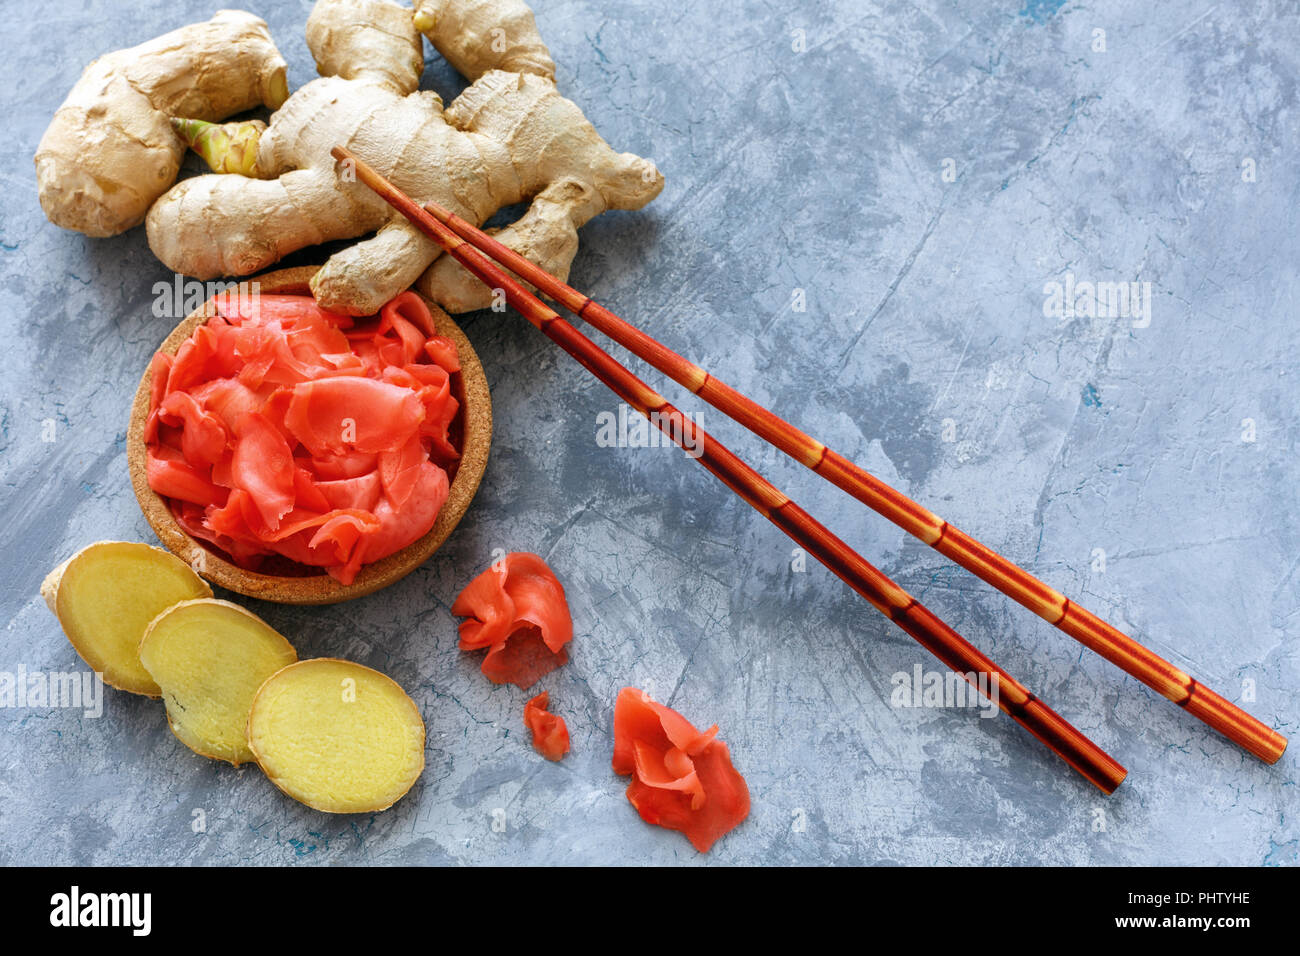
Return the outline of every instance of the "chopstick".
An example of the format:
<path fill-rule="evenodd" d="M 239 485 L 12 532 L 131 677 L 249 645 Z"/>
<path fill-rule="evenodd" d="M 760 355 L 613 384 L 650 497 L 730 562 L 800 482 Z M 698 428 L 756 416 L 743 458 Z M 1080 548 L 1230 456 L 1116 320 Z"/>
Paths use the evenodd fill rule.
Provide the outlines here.
<path fill-rule="evenodd" d="M 1276 763 L 1288 745 L 1286 738 L 1105 621 L 1062 595 L 1044 582 L 731 387 L 437 203 L 429 202 L 423 208 L 462 238 L 664 374 L 796 460 L 1036 614 L 1267 763 Z"/>
<path fill-rule="evenodd" d="M 697 461 L 885 615 L 1105 793 L 1113 793 L 1128 773 L 1122 766 L 912 597 L 711 436 L 485 256 L 350 152 L 337 146 L 331 155 L 351 165 L 360 181 L 371 188 L 490 287 L 502 289 L 509 304 L 681 447 L 700 452 Z M 986 687 L 997 692 L 987 693 L 980 686 L 980 674 L 987 677 Z"/>

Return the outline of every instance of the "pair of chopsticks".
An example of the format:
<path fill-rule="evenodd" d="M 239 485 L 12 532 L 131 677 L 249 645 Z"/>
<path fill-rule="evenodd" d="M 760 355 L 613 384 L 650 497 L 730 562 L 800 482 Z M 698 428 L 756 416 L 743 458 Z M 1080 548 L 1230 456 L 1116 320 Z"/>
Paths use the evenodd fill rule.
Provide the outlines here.
<path fill-rule="evenodd" d="M 991 699 L 1101 790 L 1111 794 L 1127 775 L 1124 768 L 887 577 L 502 269 L 506 268 L 722 412 L 1174 702 L 1267 763 L 1276 762 L 1288 744 L 1283 737 L 1112 626 L 1065 598 L 1040 580 L 722 382 L 435 202 L 421 207 L 344 147 L 335 147 L 331 155 L 352 167 L 357 177 L 492 289 L 502 289 L 509 304 L 675 442 L 701 452 L 696 460 L 954 671 L 968 679 L 982 673 L 998 691 Z"/>

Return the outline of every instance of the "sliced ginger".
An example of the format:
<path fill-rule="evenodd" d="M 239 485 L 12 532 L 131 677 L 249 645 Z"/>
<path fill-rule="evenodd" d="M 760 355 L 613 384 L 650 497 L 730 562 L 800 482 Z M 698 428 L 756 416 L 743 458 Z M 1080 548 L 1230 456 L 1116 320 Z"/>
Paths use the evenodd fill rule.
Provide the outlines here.
<path fill-rule="evenodd" d="M 286 794 L 317 810 L 340 813 L 373 812 L 388 808 L 408 791 L 423 770 L 425 730 L 418 708 L 400 686 L 383 674 L 355 663 L 324 657 L 292 664 L 272 675 L 257 692 L 249 715 L 247 733 L 249 746 L 267 777 Z"/>
<path fill-rule="evenodd" d="M 139 646 L 139 660 L 162 690 L 169 724 L 175 736 L 198 754 L 238 765 L 255 759 L 245 736 L 249 714 L 256 692 L 270 676 L 298 659 L 292 644 L 257 616 L 230 602 L 213 599 L 184 601 L 164 611 L 150 624 Z"/>
<path fill-rule="evenodd" d="M 50 573 L 41 586 L 41 593 L 77 652 L 111 687 L 151 697 L 159 697 L 162 691 L 137 656 L 140 642 L 151 621 L 164 610 L 179 602 L 212 596 L 211 588 L 186 564 L 168 551 L 140 543 L 103 541 L 87 546 Z"/>
<path fill-rule="evenodd" d="M 255 760 L 279 789 L 307 805 L 326 812 L 374 812 L 388 808 L 408 791 L 423 770 L 425 733 L 422 717 L 412 699 L 390 678 L 360 664 L 329 658 L 298 662 L 293 645 L 257 616 L 230 602 L 213 599 L 211 589 L 189 566 L 167 551 L 138 542 L 99 542 L 84 548 L 49 574 L 40 591 L 78 653 L 112 686 L 153 697 L 163 696 L 172 733 L 196 753 L 235 764 Z"/>

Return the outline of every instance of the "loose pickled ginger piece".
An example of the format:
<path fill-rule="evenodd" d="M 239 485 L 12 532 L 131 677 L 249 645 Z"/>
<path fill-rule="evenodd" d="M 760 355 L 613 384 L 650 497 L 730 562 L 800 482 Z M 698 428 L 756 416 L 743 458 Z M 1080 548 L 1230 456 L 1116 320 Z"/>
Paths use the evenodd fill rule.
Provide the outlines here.
<path fill-rule="evenodd" d="M 570 738 L 564 718 L 549 712 L 549 693 L 544 691 L 527 701 L 524 710 L 524 724 L 531 731 L 533 747 L 549 760 L 558 761 L 570 750 Z"/>
<path fill-rule="evenodd" d="M 516 552 L 506 555 L 469 583 L 453 603 L 451 610 L 454 615 L 468 617 L 460 626 L 460 646 L 462 650 L 489 649 L 481 669 L 495 683 L 514 683 L 525 689 L 544 674 L 568 661 L 565 645 L 572 639 L 572 622 L 562 584 L 537 554 Z"/>
<path fill-rule="evenodd" d="M 617 774 L 633 776 L 626 795 L 645 822 L 682 832 L 699 852 L 707 852 L 714 843 L 746 818 L 751 806 L 745 779 L 733 768 L 727 746 L 717 738 L 717 725 L 702 733 L 674 710 L 656 702 L 641 690 L 629 687 L 619 692 L 615 705 L 613 769 Z"/>

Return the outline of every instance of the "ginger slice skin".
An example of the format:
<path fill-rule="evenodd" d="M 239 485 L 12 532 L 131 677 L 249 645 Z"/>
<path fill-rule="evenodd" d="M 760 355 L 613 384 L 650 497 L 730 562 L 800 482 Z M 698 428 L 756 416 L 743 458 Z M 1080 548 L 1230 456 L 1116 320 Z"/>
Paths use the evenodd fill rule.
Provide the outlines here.
<path fill-rule="evenodd" d="M 199 599 L 179 603 L 161 613 L 147 628 L 139 649 L 140 661 L 162 689 L 170 728 L 177 738 L 197 754 L 237 765 L 256 760 L 247 742 L 246 729 L 253 698 L 267 678 L 298 659 L 289 641 L 254 614 L 230 602 L 214 599 Z"/>
<path fill-rule="evenodd" d="M 386 809 L 407 793 L 421 774 L 424 764 L 425 727 L 417 706 L 398 684 L 380 672 L 352 662 L 327 657 L 293 663 L 271 676 L 258 691 L 249 715 L 246 737 L 258 763 L 272 783 L 289 796 L 319 811 L 335 813 L 375 812 Z"/>
<path fill-rule="evenodd" d="M 159 697 L 162 691 L 138 658 L 138 648 L 148 626 L 161 612 L 179 602 L 212 596 L 211 589 L 188 565 L 166 550 L 141 543 L 104 541 L 87 546 L 51 572 L 40 587 L 42 595 L 81 658 L 112 687 L 150 697 Z"/>

